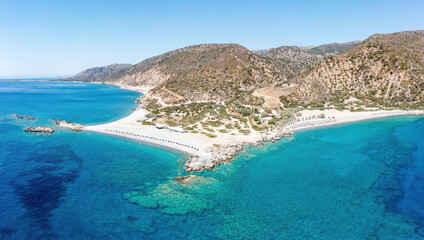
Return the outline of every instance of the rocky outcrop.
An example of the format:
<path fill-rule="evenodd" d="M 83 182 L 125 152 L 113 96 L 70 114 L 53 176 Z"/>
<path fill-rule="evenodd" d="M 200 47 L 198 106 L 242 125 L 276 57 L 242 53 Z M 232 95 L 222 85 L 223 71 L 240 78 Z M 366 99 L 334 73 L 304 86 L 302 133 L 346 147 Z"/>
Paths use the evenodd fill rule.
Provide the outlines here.
<path fill-rule="evenodd" d="M 270 131 L 262 135 L 260 139 L 254 142 L 253 145 L 261 145 L 262 143 L 269 142 L 275 142 L 281 139 L 282 138 L 287 137 L 285 138 L 293 137 L 293 136 L 292 132 L 285 131 L 279 130 L 272 130 L 274 131 Z"/>
<path fill-rule="evenodd" d="M 198 156 L 190 156 L 188 160 L 185 165 L 186 172 L 194 172 L 206 170 L 211 170 L 215 167 L 220 165 L 221 163 L 225 163 L 230 161 L 240 153 L 243 149 L 245 145 L 241 144 L 234 144 L 226 145 L 215 147 L 208 147 L 205 151 L 211 155 L 207 160 L 203 159 Z M 259 139 L 251 144 L 257 147 L 265 142 L 274 142 L 279 140 L 284 137 L 291 137 L 293 136 L 291 132 L 279 130 L 275 130 L 266 133 Z M 177 180 L 183 180 L 182 178 Z"/>
<path fill-rule="evenodd" d="M 43 126 L 39 126 L 37 127 L 29 127 L 24 130 L 24 132 L 29 132 L 44 133 L 53 134 L 54 132 L 54 128 L 47 127 Z"/>
<path fill-rule="evenodd" d="M 86 125 L 74 123 L 73 122 L 69 122 L 65 120 L 54 120 L 57 126 L 65 127 L 77 132 L 82 131 L 86 126 Z"/>
<path fill-rule="evenodd" d="M 216 147 L 209 147 L 206 152 L 210 153 L 211 157 L 205 161 L 197 156 L 190 156 L 188 160 L 185 165 L 186 172 L 191 172 L 207 170 L 212 170 L 215 166 L 219 166 L 222 162 L 228 162 L 234 158 L 243 148 L 243 144 L 233 144 L 231 145 L 222 146 Z"/>
<path fill-rule="evenodd" d="M 36 120 L 36 118 L 35 117 L 31 117 L 27 115 L 23 115 L 23 116 L 16 114 L 14 114 L 15 119 L 16 118 L 23 119 L 25 118 L 27 120 Z"/>

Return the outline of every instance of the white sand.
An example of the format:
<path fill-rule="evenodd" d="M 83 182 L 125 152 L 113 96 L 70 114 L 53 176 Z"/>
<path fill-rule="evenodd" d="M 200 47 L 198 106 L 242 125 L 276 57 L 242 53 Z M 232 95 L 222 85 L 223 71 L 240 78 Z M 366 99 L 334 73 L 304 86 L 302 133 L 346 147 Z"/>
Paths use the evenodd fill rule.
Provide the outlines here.
<path fill-rule="evenodd" d="M 175 149 L 193 155 L 199 156 L 199 162 L 206 163 L 212 156 L 207 149 L 215 144 L 224 145 L 243 143 L 252 143 L 260 139 L 262 135 L 252 129 L 252 133 L 247 136 L 241 134 L 233 135 L 215 132 L 217 138 L 210 138 L 202 134 L 182 133 L 175 132 L 165 129 L 157 129 L 156 127 L 148 125 L 142 125 L 142 123 L 136 121 L 145 119 L 146 110 L 138 109 L 128 116 L 113 122 L 97 125 L 87 126 L 84 130 L 108 134 L 115 135 L 132 139 Z M 291 131 L 343 123 L 358 121 L 389 116 L 413 114 L 424 114 L 424 111 L 405 111 L 401 110 L 387 111 L 357 112 L 330 110 L 318 111 L 320 110 L 304 110 L 300 118 L 307 118 L 314 115 L 317 116 L 323 113 L 326 115 L 325 119 L 315 119 L 299 121 L 286 126 L 283 130 Z"/>
<path fill-rule="evenodd" d="M 317 116 L 310 120 L 305 120 L 296 122 L 289 125 L 285 127 L 286 130 L 293 131 L 317 127 L 351 122 L 367 120 L 372 119 L 392 116 L 403 115 L 420 115 L 424 114 L 424 111 L 418 110 L 401 110 L 379 111 L 351 112 L 347 110 L 343 111 L 334 110 L 326 110 L 322 111 L 318 110 L 305 110 L 301 112 L 301 116 L 296 118 L 307 118 Z M 325 114 L 325 118 L 322 119 L 316 117 L 320 115 L 321 114 Z"/>
<path fill-rule="evenodd" d="M 113 122 L 97 125 L 87 126 L 84 130 L 120 136 L 162 146 L 171 148 L 188 153 L 191 155 L 199 156 L 199 160 L 204 162 L 211 158 L 211 154 L 207 152 L 208 147 L 212 147 L 215 144 L 226 145 L 238 142 L 252 142 L 259 134 L 257 133 L 246 136 L 233 135 L 215 132 L 216 138 L 210 138 L 202 134 L 183 133 L 175 132 L 165 129 L 157 129 L 156 127 L 149 125 L 142 125 L 142 123 L 136 120 L 144 120 L 147 111 L 143 109 L 135 110 L 135 111 L 126 117 Z"/>

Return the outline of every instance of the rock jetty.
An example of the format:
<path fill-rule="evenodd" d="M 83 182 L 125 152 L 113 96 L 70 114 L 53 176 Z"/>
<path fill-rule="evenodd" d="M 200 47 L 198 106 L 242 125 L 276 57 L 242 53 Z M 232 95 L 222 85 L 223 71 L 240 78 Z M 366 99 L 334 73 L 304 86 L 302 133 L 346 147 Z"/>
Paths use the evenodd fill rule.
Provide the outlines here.
<path fill-rule="evenodd" d="M 43 126 L 39 126 L 37 127 L 29 127 L 24 130 L 24 132 L 29 132 L 44 133 L 53 134 L 54 132 L 54 128 L 47 127 Z"/>
<path fill-rule="evenodd" d="M 14 114 L 14 117 L 21 119 L 25 118 L 27 120 L 36 120 L 36 118 L 28 116 L 29 115 L 23 115 L 23 116 L 16 114 Z"/>
<path fill-rule="evenodd" d="M 86 126 L 83 124 L 79 124 L 71 122 L 64 120 L 54 120 L 57 126 L 65 127 L 77 132 L 82 131 Z"/>

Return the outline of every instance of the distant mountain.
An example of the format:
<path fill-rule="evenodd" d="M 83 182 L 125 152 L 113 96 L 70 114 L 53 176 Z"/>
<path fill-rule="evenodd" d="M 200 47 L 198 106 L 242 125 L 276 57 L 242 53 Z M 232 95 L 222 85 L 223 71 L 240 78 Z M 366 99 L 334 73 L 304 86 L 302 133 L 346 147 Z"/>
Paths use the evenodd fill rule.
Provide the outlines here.
<path fill-rule="evenodd" d="M 327 58 L 320 62 L 309 71 L 296 78 L 300 85 L 291 95 L 282 98 L 282 102 L 295 102 L 300 103 L 323 102 L 342 103 L 352 99 L 362 103 L 369 103 L 381 105 L 389 105 L 402 106 L 414 104 L 415 107 L 424 106 L 424 30 L 393 33 L 389 34 L 375 34 L 349 50 L 341 54 Z"/>
<path fill-rule="evenodd" d="M 62 80 L 72 81 L 91 82 L 101 82 L 105 79 L 112 74 L 129 67 L 133 65 L 130 64 L 112 64 L 107 66 L 101 67 L 94 67 L 83 71 L 75 75 L 75 76 L 63 79 Z"/>
<path fill-rule="evenodd" d="M 303 47 L 303 49 L 313 54 L 317 54 L 323 56 L 323 57 L 327 57 L 335 55 L 342 53 L 355 46 L 359 44 L 362 41 L 352 41 L 350 42 L 342 43 L 338 43 L 326 44 L 314 47 L 309 46 L 305 47 Z"/>
<path fill-rule="evenodd" d="M 339 54 L 344 52 L 360 43 L 362 41 L 350 41 L 352 42 L 327 44 L 316 46 L 312 45 L 308 46 L 298 46 L 300 49 L 315 55 L 320 55 L 323 57 L 327 57 Z M 266 55 L 270 50 L 275 49 L 279 49 L 277 48 L 267 48 L 269 49 L 265 49 L 253 50 L 253 52 L 259 55 Z"/>
<path fill-rule="evenodd" d="M 228 100 L 235 97 L 244 95 L 251 90 L 266 86 L 272 86 L 286 82 L 287 78 L 282 73 L 278 65 L 269 59 L 260 56 L 237 44 L 203 44 L 201 45 L 191 46 L 171 51 L 161 55 L 147 59 L 137 64 L 108 76 L 104 81 L 122 85 L 129 85 L 142 86 L 153 89 L 145 96 L 145 102 L 149 99 L 160 99 L 162 103 L 169 104 L 176 104 L 195 101 L 210 101 L 219 102 Z"/>
<path fill-rule="evenodd" d="M 309 69 L 313 66 L 319 61 L 323 59 L 321 55 L 308 52 L 308 51 L 303 50 L 298 47 L 294 46 L 284 46 L 277 48 L 273 48 L 268 51 L 263 56 L 277 62 L 281 69 L 283 74 L 288 78 L 292 78 L 297 76 Z"/>
<path fill-rule="evenodd" d="M 268 49 L 253 50 L 252 52 L 256 53 L 257 54 L 262 56 L 266 54 L 270 49 L 271 51 L 271 48 L 266 48 Z"/>

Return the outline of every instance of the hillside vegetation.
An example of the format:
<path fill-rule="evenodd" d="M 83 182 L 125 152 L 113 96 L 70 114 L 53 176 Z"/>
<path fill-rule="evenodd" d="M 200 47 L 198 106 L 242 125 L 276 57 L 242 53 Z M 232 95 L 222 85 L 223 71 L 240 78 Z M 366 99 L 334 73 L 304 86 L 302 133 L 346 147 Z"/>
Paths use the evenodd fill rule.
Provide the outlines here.
<path fill-rule="evenodd" d="M 251 91 L 257 88 L 285 83 L 287 80 L 276 63 L 268 59 L 264 58 L 237 44 L 205 44 L 201 45 L 190 46 L 163 54 L 143 61 L 131 67 L 109 76 L 105 81 L 128 85 L 147 86 L 153 89 L 146 96 L 145 100 L 159 99 L 159 104 L 169 105 L 193 102 L 220 102 L 227 101 L 235 97 L 245 97 Z"/>
<path fill-rule="evenodd" d="M 369 105 L 386 106 L 422 106 L 424 102 L 424 97 L 423 93 L 424 85 L 424 31 L 411 31 L 388 34 L 376 34 L 342 54 L 327 58 L 320 62 L 311 70 L 296 78 L 301 85 L 289 95 L 281 98 L 283 103 L 292 104 L 319 102 L 323 103 L 328 102 L 338 104 L 343 104 L 350 100 Z"/>
<path fill-rule="evenodd" d="M 314 66 L 317 62 L 325 58 L 318 54 L 311 53 L 307 51 L 303 50 L 298 47 L 294 46 L 282 46 L 282 47 L 270 49 L 264 56 L 278 63 L 282 72 L 283 72 L 286 77 L 291 78 L 295 77 Z"/>

